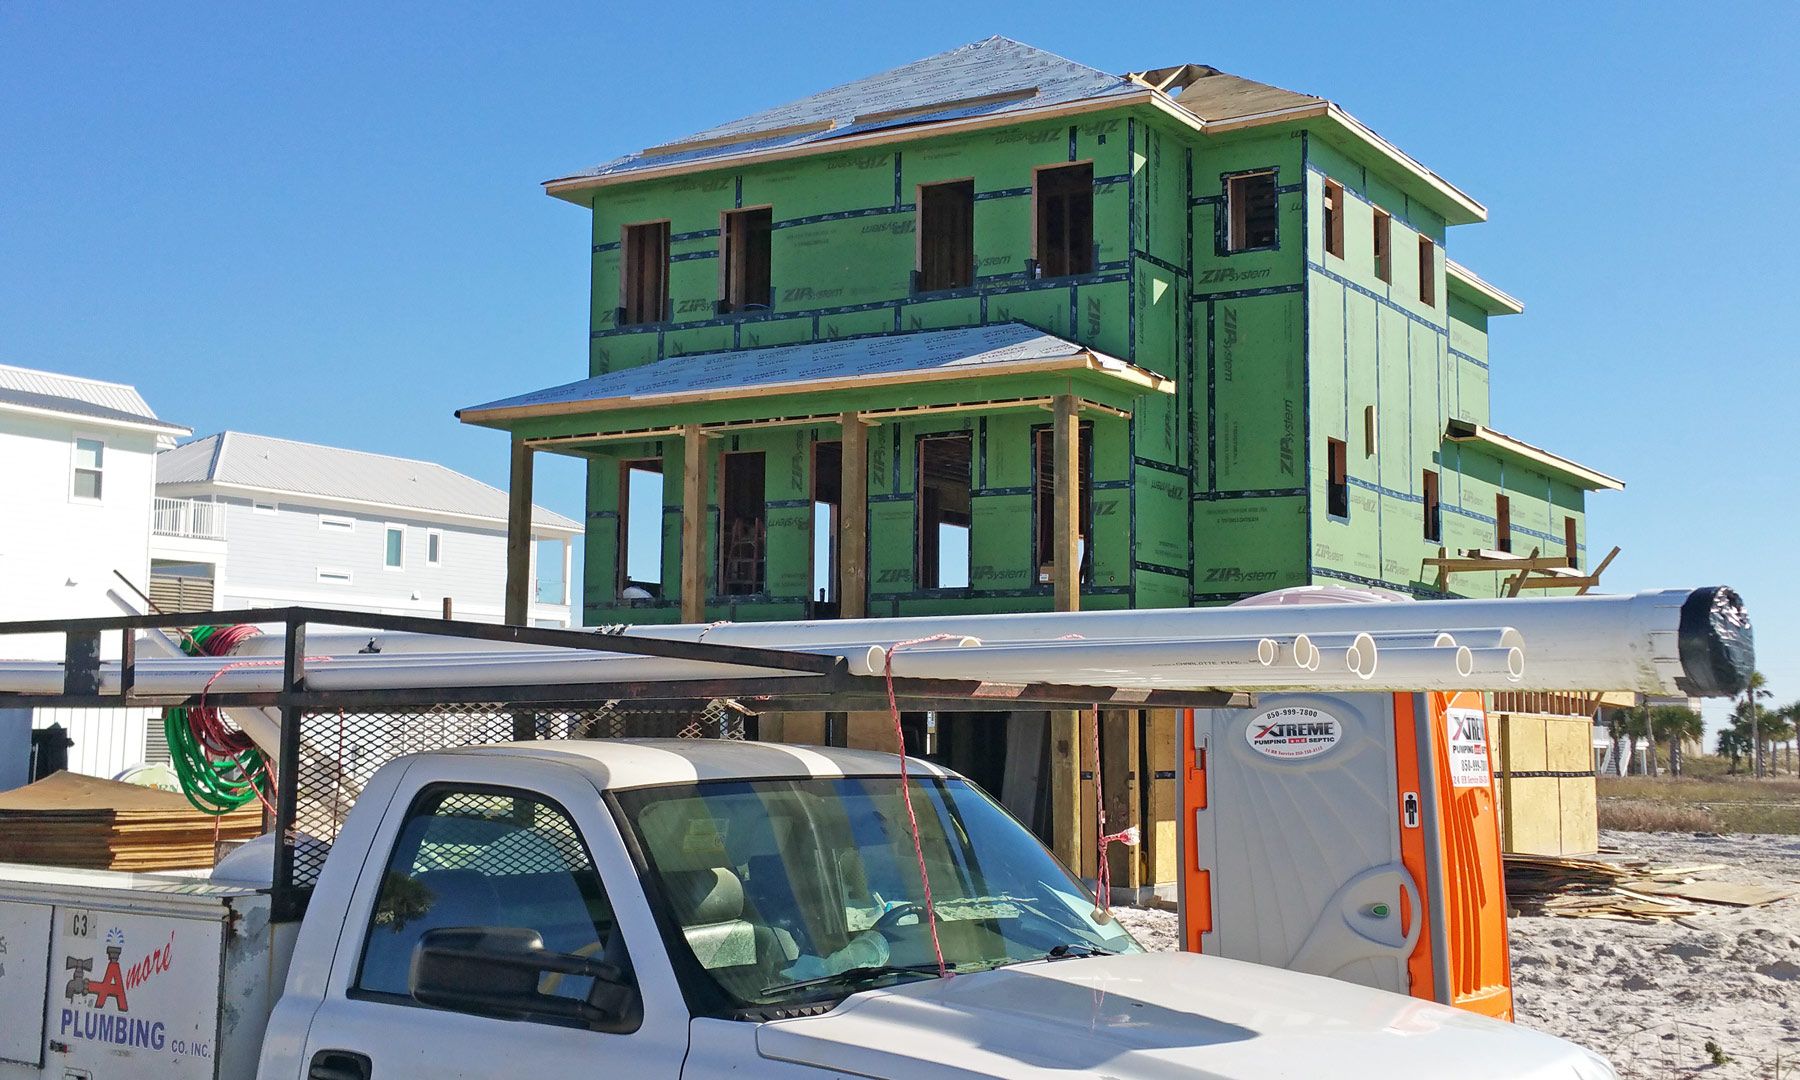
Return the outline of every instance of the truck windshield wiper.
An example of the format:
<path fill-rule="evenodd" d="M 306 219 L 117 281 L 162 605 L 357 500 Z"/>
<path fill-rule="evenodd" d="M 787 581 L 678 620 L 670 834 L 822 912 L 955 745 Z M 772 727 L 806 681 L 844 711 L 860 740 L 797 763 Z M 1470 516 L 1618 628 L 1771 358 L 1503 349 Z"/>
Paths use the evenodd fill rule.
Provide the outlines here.
<path fill-rule="evenodd" d="M 901 965 L 885 964 L 856 966 L 836 973 L 778 984 L 763 988 L 762 995 L 769 995 L 835 983 L 855 983 L 895 974 L 937 974 L 939 968 L 935 963 Z M 953 963 L 945 965 L 953 971 L 957 965 Z"/>
<path fill-rule="evenodd" d="M 1116 951 L 1098 946 L 1088 942 L 1072 942 L 1056 945 L 1047 952 L 1045 959 L 1055 960 L 1057 959 L 1117 955 Z"/>

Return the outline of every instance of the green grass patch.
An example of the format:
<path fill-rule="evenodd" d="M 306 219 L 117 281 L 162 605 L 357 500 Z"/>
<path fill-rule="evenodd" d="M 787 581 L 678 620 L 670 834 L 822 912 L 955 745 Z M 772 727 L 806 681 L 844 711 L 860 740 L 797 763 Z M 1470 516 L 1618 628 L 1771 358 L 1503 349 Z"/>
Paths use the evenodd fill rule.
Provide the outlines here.
<path fill-rule="evenodd" d="M 1691 755 L 1685 761 L 1685 777 L 1602 777 L 1597 779 L 1600 827 L 1633 831 L 1703 831 L 1800 834 L 1800 780 L 1786 776 L 1758 781 L 1741 775 L 1727 776 L 1722 759 Z"/>

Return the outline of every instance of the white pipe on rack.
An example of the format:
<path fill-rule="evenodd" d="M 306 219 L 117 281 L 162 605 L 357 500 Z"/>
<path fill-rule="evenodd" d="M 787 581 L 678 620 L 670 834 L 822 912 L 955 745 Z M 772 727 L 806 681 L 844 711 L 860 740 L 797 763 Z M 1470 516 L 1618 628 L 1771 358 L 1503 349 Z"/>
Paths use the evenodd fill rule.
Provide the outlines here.
<path fill-rule="evenodd" d="M 1471 649 L 1470 678 L 1487 680 L 1490 676 L 1502 676 L 1512 683 L 1522 682 L 1526 666 L 1523 648 L 1516 646 Z"/>

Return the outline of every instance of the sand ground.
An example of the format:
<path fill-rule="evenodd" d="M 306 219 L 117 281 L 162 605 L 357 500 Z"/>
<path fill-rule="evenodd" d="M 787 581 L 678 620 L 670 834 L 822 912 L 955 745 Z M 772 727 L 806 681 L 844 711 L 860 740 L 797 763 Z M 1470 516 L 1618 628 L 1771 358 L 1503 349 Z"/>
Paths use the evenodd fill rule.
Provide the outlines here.
<path fill-rule="evenodd" d="M 1627 1080 L 1700 1077 L 1710 1080 L 1800 1080 L 1800 896 L 1760 908 L 1742 909 L 1703 904 L 1697 916 L 1649 924 L 1542 916 L 1514 918 L 1510 935 L 1518 1021 L 1578 1042 L 1606 1056 Z M 1665 864 L 1719 863 L 1728 868 L 1706 876 L 1726 880 L 1800 887 L 1800 835 L 1695 836 L 1682 833 L 1602 833 L 1602 846 Z M 1176 918 L 1172 912 L 1118 909 L 1121 920 L 1147 949 L 1176 948 Z M 1715 1065 L 1708 1041 L 1729 1061 Z"/>

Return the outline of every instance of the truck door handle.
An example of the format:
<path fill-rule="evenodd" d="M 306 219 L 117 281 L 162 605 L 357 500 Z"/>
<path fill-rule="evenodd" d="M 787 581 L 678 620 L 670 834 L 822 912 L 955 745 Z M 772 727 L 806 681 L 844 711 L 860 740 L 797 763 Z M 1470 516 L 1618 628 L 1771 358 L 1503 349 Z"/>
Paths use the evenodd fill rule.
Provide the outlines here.
<path fill-rule="evenodd" d="M 328 1049 L 317 1052 L 311 1060 L 307 1074 L 308 1080 L 370 1080 L 372 1069 L 371 1059 L 367 1055 L 343 1050 Z"/>

